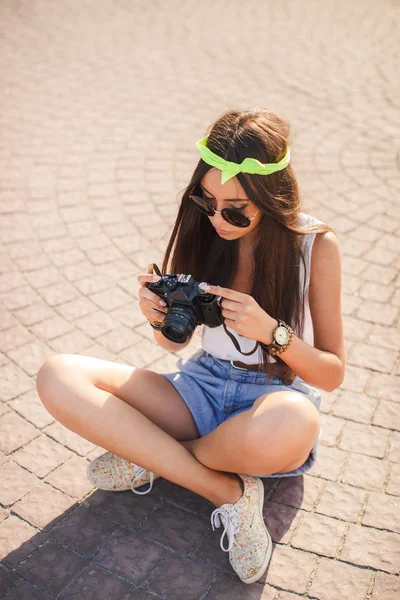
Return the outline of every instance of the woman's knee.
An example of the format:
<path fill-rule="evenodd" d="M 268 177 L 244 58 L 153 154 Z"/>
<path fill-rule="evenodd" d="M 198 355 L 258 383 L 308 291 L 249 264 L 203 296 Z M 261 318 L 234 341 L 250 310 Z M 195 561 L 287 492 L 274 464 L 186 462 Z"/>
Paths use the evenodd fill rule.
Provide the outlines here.
<path fill-rule="evenodd" d="M 255 412 L 250 420 L 245 438 L 248 451 L 258 455 L 271 451 L 271 444 L 273 444 L 277 451 L 284 450 L 287 454 L 292 448 L 294 454 L 307 450 L 308 446 L 312 447 L 319 434 L 321 425 L 318 411 L 308 398 L 301 394 L 290 392 L 276 392 L 276 397 L 272 394 L 264 400 L 265 404 L 265 409 L 260 402 L 257 407 L 262 409 Z"/>
<path fill-rule="evenodd" d="M 75 371 L 72 375 L 71 367 L 69 364 L 69 354 L 57 354 L 48 358 L 38 371 L 36 381 L 36 390 L 44 406 L 48 409 L 65 402 L 67 396 L 64 391 L 69 387 L 73 385 L 79 374 Z"/>

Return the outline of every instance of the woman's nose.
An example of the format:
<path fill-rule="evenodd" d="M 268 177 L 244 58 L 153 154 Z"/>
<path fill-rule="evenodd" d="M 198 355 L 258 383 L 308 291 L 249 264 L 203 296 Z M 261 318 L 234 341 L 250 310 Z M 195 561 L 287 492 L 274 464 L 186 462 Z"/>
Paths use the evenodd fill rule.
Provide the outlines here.
<path fill-rule="evenodd" d="M 224 219 L 221 214 L 216 212 L 212 217 L 210 217 L 212 223 L 214 227 L 215 227 L 218 229 L 223 229 L 224 227 L 224 223 L 226 226 L 226 222 Z"/>

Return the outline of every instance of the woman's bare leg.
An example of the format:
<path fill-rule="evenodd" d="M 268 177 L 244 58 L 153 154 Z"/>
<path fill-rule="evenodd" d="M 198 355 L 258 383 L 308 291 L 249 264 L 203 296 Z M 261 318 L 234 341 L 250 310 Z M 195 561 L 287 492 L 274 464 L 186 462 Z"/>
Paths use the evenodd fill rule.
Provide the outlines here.
<path fill-rule="evenodd" d="M 85 357 L 72 358 L 68 355 L 56 355 L 47 360 L 37 374 L 37 391 L 44 405 L 50 414 L 67 428 L 95 444 L 108 450 L 206 498 L 216 506 L 229 502 L 233 503 L 238 500 L 242 492 L 240 480 L 236 475 L 214 470 L 204 466 L 181 444 L 138 410 L 117 396 L 95 386 L 83 370 L 74 367 L 74 361 Z M 139 375 L 143 371 L 139 369 L 136 376 L 133 369 L 132 380 L 135 376 L 136 393 L 146 397 L 146 378 Z M 184 403 L 173 386 L 160 375 L 160 392 L 171 398 L 174 394 Z M 165 387 L 166 382 L 171 387 Z"/>

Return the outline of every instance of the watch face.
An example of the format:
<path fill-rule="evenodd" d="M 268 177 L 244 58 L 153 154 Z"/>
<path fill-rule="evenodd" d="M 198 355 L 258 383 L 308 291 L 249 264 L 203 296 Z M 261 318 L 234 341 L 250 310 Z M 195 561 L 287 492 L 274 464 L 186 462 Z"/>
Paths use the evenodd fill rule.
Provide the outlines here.
<path fill-rule="evenodd" d="M 275 335 L 276 341 L 281 345 L 285 344 L 288 340 L 289 336 L 289 334 L 287 330 L 284 326 L 279 326 L 276 330 Z"/>

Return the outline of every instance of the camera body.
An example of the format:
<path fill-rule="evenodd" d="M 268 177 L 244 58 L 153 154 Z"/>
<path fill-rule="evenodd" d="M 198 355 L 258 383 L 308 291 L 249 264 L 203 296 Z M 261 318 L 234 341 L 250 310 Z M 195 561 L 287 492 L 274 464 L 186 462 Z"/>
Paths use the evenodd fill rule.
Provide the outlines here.
<path fill-rule="evenodd" d="M 161 330 L 166 338 L 176 343 L 184 343 L 193 333 L 197 326 L 203 324 L 213 327 L 221 325 L 223 321 L 220 303 L 222 298 L 204 291 L 203 287 L 205 283 L 196 282 L 192 276 L 184 274 L 179 275 L 165 274 L 159 281 L 146 284 L 148 288 L 166 302 L 168 309 Z"/>

